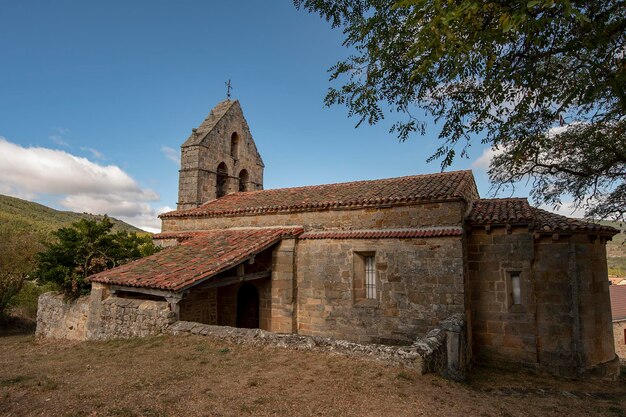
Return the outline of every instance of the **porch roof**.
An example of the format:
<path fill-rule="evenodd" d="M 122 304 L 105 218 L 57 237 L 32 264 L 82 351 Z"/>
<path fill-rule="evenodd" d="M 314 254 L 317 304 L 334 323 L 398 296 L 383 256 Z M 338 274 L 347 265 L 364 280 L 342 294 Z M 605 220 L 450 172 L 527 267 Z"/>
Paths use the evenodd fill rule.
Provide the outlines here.
<path fill-rule="evenodd" d="M 155 254 L 115 268 L 90 276 L 89 281 L 125 286 L 149 288 L 175 291 L 181 291 L 234 266 L 264 250 L 286 237 L 296 237 L 304 231 L 300 228 L 284 228 L 217 230 L 197 233 L 190 239 L 176 246 L 167 248 Z"/>

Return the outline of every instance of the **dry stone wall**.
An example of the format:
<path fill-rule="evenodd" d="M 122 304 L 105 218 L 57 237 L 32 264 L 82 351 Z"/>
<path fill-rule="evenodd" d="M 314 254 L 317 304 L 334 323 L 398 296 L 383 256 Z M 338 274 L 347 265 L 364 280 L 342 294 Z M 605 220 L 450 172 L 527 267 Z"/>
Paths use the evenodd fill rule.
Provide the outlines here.
<path fill-rule="evenodd" d="M 90 333 L 90 339 L 103 340 L 121 338 L 143 337 L 159 335 L 170 325 L 175 321 L 175 314 L 171 312 L 167 303 L 163 301 L 144 300 L 109 297 L 101 303 L 100 322 Z"/>
<path fill-rule="evenodd" d="M 71 301 L 65 300 L 62 294 L 46 293 L 39 297 L 36 336 L 54 339 L 83 340 L 104 340 L 108 339 L 152 336 L 160 334 L 175 321 L 175 314 L 170 311 L 167 303 L 158 301 L 129 299 L 110 297 L 100 302 L 94 302 L 93 296 L 87 296 Z"/>
<path fill-rule="evenodd" d="M 63 295 L 50 292 L 40 295 L 38 302 L 36 335 L 35 336 L 54 339 L 81 340 L 86 340 L 89 308 L 89 297 L 82 297 L 72 302 L 66 301 Z"/>

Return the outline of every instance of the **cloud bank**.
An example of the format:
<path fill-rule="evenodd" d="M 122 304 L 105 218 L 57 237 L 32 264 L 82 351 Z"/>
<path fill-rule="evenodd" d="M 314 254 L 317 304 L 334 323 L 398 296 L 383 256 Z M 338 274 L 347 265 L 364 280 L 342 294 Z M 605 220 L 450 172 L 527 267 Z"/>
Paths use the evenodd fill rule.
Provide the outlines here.
<path fill-rule="evenodd" d="M 32 200 L 41 195 L 48 195 L 57 198 L 61 206 L 71 211 L 110 215 L 147 230 L 158 231 L 160 223 L 156 216 L 170 207 L 155 209 L 148 203 L 159 201 L 159 195 L 152 190 L 140 187 L 136 181 L 116 165 L 101 165 L 82 157 L 78 157 L 64 151 L 38 147 L 24 147 L 10 142 L 5 138 L 0 136 L 0 193 L 11 195 Z"/>

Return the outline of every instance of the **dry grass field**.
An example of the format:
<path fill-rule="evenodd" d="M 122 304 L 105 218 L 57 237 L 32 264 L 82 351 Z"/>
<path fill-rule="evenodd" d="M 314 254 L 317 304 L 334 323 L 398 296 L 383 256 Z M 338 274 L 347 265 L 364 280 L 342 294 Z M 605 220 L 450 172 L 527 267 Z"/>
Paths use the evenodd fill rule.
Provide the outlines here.
<path fill-rule="evenodd" d="M 79 343 L 75 342 L 36 341 L 31 334 L 0 336 L 0 416 L 151 416 L 484 416 L 626 416 L 626 378 L 616 382 L 588 382 L 561 380 L 528 374 L 476 369 L 467 383 L 454 383 L 433 375 L 420 376 L 403 368 L 342 356 L 268 348 L 262 349 L 216 342 L 200 337 L 162 337 L 121 341 Z"/>

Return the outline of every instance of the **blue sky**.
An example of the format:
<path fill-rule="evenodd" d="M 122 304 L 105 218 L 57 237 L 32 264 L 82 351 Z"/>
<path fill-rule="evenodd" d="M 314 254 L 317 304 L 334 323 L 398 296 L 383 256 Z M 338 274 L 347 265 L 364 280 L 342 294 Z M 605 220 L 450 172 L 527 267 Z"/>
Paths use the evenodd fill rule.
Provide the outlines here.
<path fill-rule="evenodd" d="M 345 107 L 324 108 L 322 100 L 329 85 L 327 68 L 350 53 L 342 45 L 342 34 L 318 16 L 296 10 L 290 0 L 229 2 L 136 0 L 96 2 L 76 1 L 4 1 L 0 6 L 0 193 L 14 195 L 66 210 L 107 213 L 152 231 L 160 226 L 155 214 L 176 207 L 178 168 L 175 158 L 192 128 L 199 125 L 214 105 L 225 98 L 225 80 L 232 79 L 234 98 L 239 99 L 265 165 L 265 188 L 272 188 L 399 176 L 440 171 L 439 164 L 425 162 L 436 147 L 436 126 L 429 124 L 427 135 L 401 144 L 389 131 L 389 123 L 353 128 L 357 120 L 348 118 Z M 481 195 L 490 194 L 486 174 L 475 162 L 486 149 L 476 141 L 469 160 L 458 160 L 451 169 L 474 169 Z"/>

